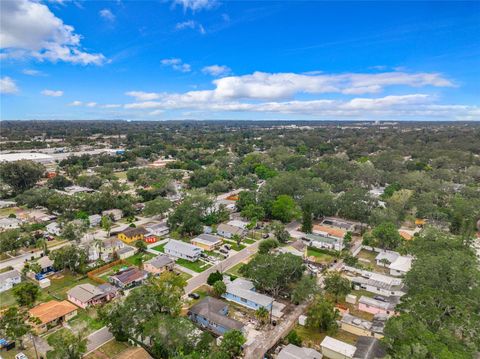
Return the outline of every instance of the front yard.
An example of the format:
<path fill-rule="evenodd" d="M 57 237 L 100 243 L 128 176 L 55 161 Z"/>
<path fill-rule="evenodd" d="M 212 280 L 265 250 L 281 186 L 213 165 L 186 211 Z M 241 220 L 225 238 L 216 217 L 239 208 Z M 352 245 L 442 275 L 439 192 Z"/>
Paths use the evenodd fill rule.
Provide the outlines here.
<path fill-rule="evenodd" d="M 211 265 L 211 264 L 198 260 L 194 262 L 191 262 L 187 260 L 180 258 L 176 260 L 176 263 L 181 266 L 196 272 L 200 273 L 207 269 L 212 266 Z"/>
<path fill-rule="evenodd" d="M 71 319 L 68 323 L 72 328 L 76 332 L 84 332 L 85 330 L 85 335 L 90 334 L 100 329 L 104 326 L 102 322 L 97 318 L 99 317 L 95 308 L 87 308 L 86 310 L 82 309 L 78 309 L 78 315 Z"/>
<path fill-rule="evenodd" d="M 166 244 L 166 243 L 162 244 L 161 244 L 157 246 L 150 248 L 152 249 L 159 252 L 164 253 L 164 248 Z"/>

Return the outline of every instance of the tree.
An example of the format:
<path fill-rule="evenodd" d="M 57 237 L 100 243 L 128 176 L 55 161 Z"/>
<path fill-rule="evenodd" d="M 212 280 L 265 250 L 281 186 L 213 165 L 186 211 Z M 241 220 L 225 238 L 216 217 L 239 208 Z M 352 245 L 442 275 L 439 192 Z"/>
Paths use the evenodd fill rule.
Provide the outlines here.
<path fill-rule="evenodd" d="M 107 237 L 110 237 L 110 233 L 112 226 L 112 221 L 110 217 L 106 216 L 102 216 L 101 221 L 101 228 L 105 231 L 107 232 Z"/>
<path fill-rule="evenodd" d="M 241 213 L 242 217 L 243 217 L 251 221 L 254 220 L 260 220 L 264 219 L 265 215 L 265 212 L 263 207 L 259 205 L 254 204 L 250 204 L 248 205 L 242 209 Z"/>
<path fill-rule="evenodd" d="M 21 193 L 28 189 L 33 187 L 45 172 L 45 167 L 41 164 L 27 160 L 20 160 L 13 162 L 4 162 L 0 164 L 0 179 L 11 187 L 16 194 Z"/>
<path fill-rule="evenodd" d="M 47 342 L 53 348 L 47 352 L 47 359 L 81 359 L 87 350 L 87 340 L 83 337 L 81 333 L 75 334 L 71 331 L 67 329 L 62 329 L 49 336 Z"/>
<path fill-rule="evenodd" d="M 286 337 L 287 340 L 289 344 L 292 344 L 301 347 L 302 345 L 302 340 L 301 338 L 295 330 L 291 330 L 287 336 Z"/>
<path fill-rule="evenodd" d="M 398 232 L 397 228 L 393 223 L 389 222 L 385 222 L 375 227 L 372 231 L 372 237 L 376 240 L 377 246 L 383 249 L 388 249 L 393 250 L 397 248 L 402 242 L 402 238 Z"/>
<path fill-rule="evenodd" d="M 269 253 L 271 249 L 279 247 L 279 243 L 276 239 L 270 238 L 269 239 L 265 239 L 260 242 L 259 246 L 258 253 L 263 254 Z"/>
<path fill-rule="evenodd" d="M 69 241 L 75 241 L 79 242 L 87 230 L 87 226 L 84 221 L 80 220 L 75 220 L 64 225 L 62 229 L 62 233 L 61 234 L 63 238 Z"/>
<path fill-rule="evenodd" d="M 311 211 L 308 209 L 304 209 L 302 212 L 302 226 L 301 228 L 302 232 L 309 233 L 313 232 L 312 231 L 313 226 L 312 215 Z"/>
<path fill-rule="evenodd" d="M 291 295 L 291 299 L 295 304 L 299 304 L 303 302 L 318 292 L 318 288 L 317 279 L 315 276 L 308 276 L 304 275 L 295 285 Z"/>
<path fill-rule="evenodd" d="M 266 324 L 268 321 L 270 317 L 270 312 L 264 307 L 259 307 L 255 312 L 255 316 L 260 323 L 262 325 Z"/>
<path fill-rule="evenodd" d="M 63 190 L 67 187 L 72 185 L 74 183 L 64 176 L 60 175 L 50 178 L 47 182 L 47 186 L 52 189 Z"/>
<path fill-rule="evenodd" d="M 232 236 L 232 240 L 236 242 L 237 246 L 240 246 L 242 239 L 242 238 L 240 235 L 236 234 L 235 234 Z"/>
<path fill-rule="evenodd" d="M 271 226 L 273 233 L 275 237 L 280 243 L 284 243 L 288 242 L 289 239 L 290 241 L 290 236 L 289 232 L 285 229 L 285 227 L 282 223 L 278 222 L 274 222 Z"/>
<path fill-rule="evenodd" d="M 81 273 L 85 271 L 87 266 L 88 256 L 87 252 L 83 249 L 78 247 L 79 246 L 68 245 L 51 252 L 49 256 L 54 262 L 54 266 L 57 270 L 68 269 L 72 272 L 77 273 Z"/>
<path fill-rule="evenodd" d="M 339 318 L 339 313 L 334 307 L 333 303 L 332 303 L 323 297 L 319 296 L 308 310 L 307 313 L 307 320 L 306 324 L 309 328 L 317 330 L 321 332 L 326 332 L 330 334 L 335 333 L 338 327 L 336 320 Z"/>
<path fill-rule="evenodd" d="M 138 240 L 137 242 L 136 240 L 135 246 L 138 250 L 139 253 L 145 253 L 148 248 L 147 244 L 142 240 Z"/>
<path fill-rule="evenodd" d="M 277 219 L 285 223 L 290 222 L 293 218 L 297 216 L 296 204 L 294 200 L 291 196 L 285 195 L 281 195 L 273 202 L 271 211 L 273 219 Z"/>
<path fill-rule="evenodd" d="M 0 331 L 1 337 L 9 338 L 19 342 L 20 349 L 24 349 L 23 340 L 24 336 L 31 331 L 31 327 L 28 323 L 28 313 L 20 311 L 17 307 L 10 307 L 4 311 L 0 317 Z"/>
<path fill-rule="evenodd" d="M 338 302 L 339 298 L 344 297 L 351 292 L 351 285 L 350 281 L 346 278 L 342 277 L 342 275 L 338 272 L 334 271 L 328 273 L 324 280 L 324 287 L 325 291 L 334 297 L 336 303 Z"/>
<path fill-rule="evenodd" d="M 373 200 L 366 189 L 356 187 L 349 190 L 340 195 L 336 202 L 338 210 L 338 215 L 342 217 L 363 222 L 368 222 L 369 217 L 373 209 L 375 204 Z"/>
<path fill-rule="evenodd" d="M 223 279 L 223 274 L 221 273 L 217 270 L 217 271 L 211 273 L 207 279 L 207 284 L 211 286 L 218 281 L 222 281 Z"/>
<path fill-rule="evenodd" d="M 213 284 L 213 292 L 215 296 L 220 298 L 222 295 L 226 293 L 226 284 L 221 280 L 217 281 Z"/>
<path fill-rule="evenodd" d="M 177 231 L 181 234 L 188 235 L 202 234 L 204 221 L 206 222 L 207 216 L 212 217 L 216 215 L 212 210 L 213 206 L 213 202 L 210 197 L 198 192 L 193 192 L 182 201 L 169 216 L 167 223 L 171 231 Z"/>
<path fill-rule="evenodd" d="M 251 261 L 240 268 L 241 273 L 252 280 L 256 288 L 266 292 L 277 298 L 281 292 L 288 292 L 291 288 L 292 283 L 295 283 L 301 279 L 304 269 L 302 258 L 288 253 L 276 255 L 266 254 L 257 254 Z"/>
<path fill-rule="evenodd" d="M 223 339 L 220 345 L 220 350 L 225 353 L 229 355 L 230 358 L 237 358 L 241 353 L 243 344 L 247 341 L 244 337 L 242 332 L 238 330 L 229 330 L 224 334 Z"/>
<path fill-rule="evenodd" d="M 12 292 L 17 302 L 21 306 L 32 306 L 35 302 L 39 296 L 40 292 L 40 288 L 36 285 L 30 282 L 22 282 L 13 287 Z"/>
<path fill-rule="evenodd" d="M 344 246 L 348 249 L 350 247 L 352 240 L 352 233 L 349 231 L 348 230 L 344 236 L 343 241 Z"/>
<path fill-rule="evenodd" d="M 171 204 L 170 200 L 161 197 L 157 197 L 157 198 L 151 201 L 146 202 L 143 211 L 144 215 L 148 217 L 159 215 L 163 215 L 171 208 Z"/>

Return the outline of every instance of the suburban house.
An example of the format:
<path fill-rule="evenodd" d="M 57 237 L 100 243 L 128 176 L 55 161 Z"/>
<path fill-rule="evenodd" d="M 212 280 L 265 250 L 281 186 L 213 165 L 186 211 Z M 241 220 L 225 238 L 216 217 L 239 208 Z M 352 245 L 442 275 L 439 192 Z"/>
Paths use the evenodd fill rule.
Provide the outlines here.
<path fill-rule="evenodd" d="M 173 269 L 175 263 L 169 256 L 162 254 L 159 255 L 147 261 L 143 264 L 143 269 L 148 272 L 154 275 L 158 275 L 164 272 L 164 271 L 168 271 Z"/>
<path fill-rule="evenodd" d="M 137 228 L 128 227 L 128 228 L 122 231 L 118 234 L 118 238 L 124 242 L 128 244 L 138 240 L 143 240 L 145 235 L 148 233 L 146 229 L 142 227 L 135 227 Z"/>
<path fill-rule="evenodd" d="M 308 245 L 316 248 L 333 250 L 340 251 L 344 248 L 343 242 L 343 238 L 335 237 L 324 234 L 319 234 L 309 233 L 311 234 L 306 234 L 301 237 Z"/>
<path fill-rule="evenodd" d="M 38 280 L 42 279 L 46 276 L 55 272 L 55 270 L 53 266 L 54 262 L 47 256 L 42 256 L 37 262 L 40 267 L 40 272 L 39 272 L 35 274 L 35 278 Z"/>
<path fill-rule="evenodd" d="M 377 294 L 388 297 L 393 297 L 391 296 L 400 297 L 405 295 L 404 286 L 401 279 L 388 276 L 347 266 L 344 266 L 344 269 L 355 272 L 360 275 L 354 277 L 346 276 L 352 283 L 355 290 L 363 289 L 375 294 Z"/>
<path fill-rule="evenodd" d="M 352 359 L 357 348 L 352 345 L 336 339 L 328 336 L 326 336 L 320 345 L 322 349 L 322 354 L 326 357 L 333 359 Z"/>
<path fill-rule="evenodd" d="M 410 270 L 412 265 L 413 257 L 409 256 L 403 256 L 398 253 L 394 251 L 382 251 L 377 255 L 375 259 L 378 266 L 386 267 L 390 269 L 390 275 L 395 276 L 402 276 L 406 274 Z"/>
<path fill-rule="evenodd" d="M 199 259 L 203 249 L 188 243 L 181 241 L 170 239 L 168 243 L 165 245 L 164 249 L 165 253 L 176 258 L 181 258 L 193 262 Z"/>
<path fill-rule="evenodd" d="M 112 220 L 116 221 L 120 220 L 123 216 L 123 214 L 122 210 L 118 209 L 110 209 L 112 210 L 108 210 L 102 211 L 102 216 L 110 217 Z"/>
<path fill-rule="evenodd" d="M 19 219 L 15 218 L 1 218 L 0 221 L 0 230 L 2 230 L 15 229 L 20 227 L 21 222 Z"/>
<path fill-rule="evenodd" d="M 144 227 L 147 231 L 147 235 L 162 236 L 168 235 L 169 234 L 169 230 L 168 226 L 164 223 L 159 223 L 157 224 L 148 224 Z"/>
<path fill-rule="evenodd" d="M 243 323 L 228 317 L 228 305 L 220 300 L 208 296 L 188 310 L 188 316 L 190 319 L 201 327 L 210 331 L 217 335 L 222 335 L 226 332 L 234 329 L 239 330 L 243 330 L 244 326 Z"/>
<path fill-rule="evenodd" d="M 100 225 L 102 216 L 97 214 L 92 215 L 88 216 L 89 224 L 90 227 L 94 227 Z"/>
<path fill-rule="evenodd" d="M 246 230 L 247 228 L 248 223 L 244 221 L 238 220 L 230 220 L 227 224 L 232 226 L 242 228 L 240 229 Z"/>
<path fill-rule="evenodd" d="M 323 355 L 317 351 L 311 348 L 299 347 L 293 344 L 289 344 L 281 350 L 278 355 L 276 359 L 322 359 Z"/>
<path fill-rule="evenodd" d="M 341 229 L 345 231 L 346 232 L 359 233 L 364 225 L 365 224 L 363 224 L 359 222 L 351 221 L 340 218 L 334 217 L 326 217 L 322 220 L 321 225 L 324 226 Z"/>
<path fill-rule="evenodd" d="M 217 226 L 217 234 L 218 234 L 223 237 L 227 238 L 231 238 L 235 235 L 240 235 L 238 236 L 242 237 L 246 234 L 245 230 L 239 227 L 228 224 L 223 223 Z"/>
<path fill-rule="evenodd" d="M 383 332 L 386 321 L 388 316 L 382 314 L 378 314 L 373 318 L 377 318 L 375 323 L 349 314 L 344 314 L 340 322 L 340 328 L 345 331 L 353 334 L 359 336 L 371 336 L 380 339 L 384 337 Z"/>
<path fill-rule="evenodd" d="M 21 281 L 21 276 L 20 272 L 14 269 L 1 273 L 0 274 L 0 293 L 8 290 L 12 288 L 15 284 L 19 284 Z"/>
<path fill-rule="evenodd" d="M 393 299 L 391 302 L 390 300 L 384 301 L 376 300 L 376 299 L 364 296 L 361 296 L 358 303 L 358 310 L 359 310 L 373 314 L 383 314 L 391 316 L 395 313 L 395 308 L 398 298 L 394 297 L 390 297 L 387 299 Z"/>
<path fill-rule="evenodd" d="M 255 291 L 254 284 L 250 281 L 242 278 L 238 278 L 233 281 L 227 283 L 226 293 L 222 295 L 226 300 L 232 301 L 249 308 L 256 310 L 261 307 L 263 307 L 270 311 L 272 310 L 273 304 L 273 298 Z"/>
<path fill-rule="evenodd" d="M 58 236 L 60 236 L 62 231 L 61 230 L 60 225 L 56 222 L 51 222 L 53 223 L 49 223 L 45 228 L 48 234 Z"/>
<path fill-rule="evenodd" d="M 110 238 L 105 240 L 104 239 L 103 244 L 101 249 L 102 255 L 102 259 L 104 255 L 108 257 L 107 258 L 111 256 L 122 248 L 126 246 L 123 242 L 115 238 Z"/>
<path fill-rule="evenodd" d="M 66 300 L 61 301 L 53 300 L 38 305 L 28 311 L 31 318 L 37 318 L 39 322 L 37 323 L 32 323 L 35 331 L 39 334 L 44 332 L 49 329 L 57 326 L 71 319 L 77 315 L 78 307 Z"/>
<path fill-rule="evenodd" d="M 90 306 L 101 304 L 107 302 L 113 298 L 112 294 L 108 292 L 105 292 L 100 288 L 88 283 L 84 284 L 78 285 L 70 289 L 67 293 L 67 299 L 71 302 L 79 307 L 84 309 Z"/>
<path fill-rule="evenodd" d="M 124 259 L 128 258 L 132 256 L 136 253 L 136 249 L 133 247 L 129 246 L 125 246 L 123 247 L 117 251 L 117 255 L 119 259 Z"/>
<path fill-rule="evenodd" d="M 212 251 L 220 246 L 223 242 L 221 238 L 217 236 L 209 234 L 200 234 L 200 235 L 192 239 L 191 242 L 192 244 L 205 250 Z"/>
<path fill-rule="evenodd" d="M 116 274 L 109 277 L 109 281 L 114 285 L 122 289 L 126 289 L 134 287 L 143 283 L 148 277 L 148 273 L 135 267 L 132 267 L 121 271 Z"/>
<path fill-rule="evenodd" d="M 353 356 L 353 359 L 380 359 L 386 357 L 386 351 L 384 347 L 380 341 L 377 338 L 371 337 L 362 336 L 357 339 L 355 346 L 357 348 Z"/>

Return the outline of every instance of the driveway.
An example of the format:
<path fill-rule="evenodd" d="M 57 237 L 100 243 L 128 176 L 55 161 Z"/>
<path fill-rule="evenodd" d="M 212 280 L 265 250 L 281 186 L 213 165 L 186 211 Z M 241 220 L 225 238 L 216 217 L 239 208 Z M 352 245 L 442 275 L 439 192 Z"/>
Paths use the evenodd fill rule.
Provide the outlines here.
<path fill-rule="evenodd" d="M 256 242 L 233 255 L 229 257 L 221 262 L 209 268 L 203 272 L 192 278 L 188 280 L 187 285 L 185 289 L 186 294 L 190 293 L 207 282 L 208 276 L 212 273 L 216 271 L 223 272 L 245 260 L 257 252 L 260 241 L 256 241 Z"/>
<path fill-rule="evenodd" d="M 91 334 L 87 337 L 87 352 L 84 354 L 87 354 L 102 346 L 103 345 L 113 339 L 113 336 L 109 331 L 107 327 L 104 327 Z"/>

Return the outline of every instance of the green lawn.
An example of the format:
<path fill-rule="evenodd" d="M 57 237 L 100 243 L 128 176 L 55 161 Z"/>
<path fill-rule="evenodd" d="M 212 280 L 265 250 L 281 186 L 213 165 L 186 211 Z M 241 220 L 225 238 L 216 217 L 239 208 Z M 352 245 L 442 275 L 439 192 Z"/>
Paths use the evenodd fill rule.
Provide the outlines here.
<path fill-rule="evenodd" d="M 87 310 L 79 309 L 78 311 L 78 315 L 72 319 L 67 323 L 72 327 L 80 330 L 85 329 L 87 335 L 96 331 L 100 329 L 104 326 L 102 322 L 98 319 L 98 316 L 95 308 L 88 308 Z"/>
<path fill-rule="evenodd" d="M 238 277 L 242 276 L 241 275 L 239 272 L 239 269 L 245 264 L 243 263 L 239 263 L 237 264 L 228 270 L 227 271 L 228 274 L 230 274 L 234 275 Z"/>
<path fill-rule="evenodd" d="M 153 247 L 152 248 L 152 249 L 159 252 L 164 253 L 164 248 L 167 243 L 166 243 Z"/>
<path fill-rule="evenodd" d="M 16 303 L 15 297 L 13 296 L 13 292 L 11 289 L 0 293 L 0 308 L 8 307 Z"/>
<path fill-rule="evenodd" d="M 320 344 L 327 335 L 327 333 L 318 331 L 313 329 L 310 329 L 305 326 L 296 325 L 294 329 L 302 340 L 302 346 L 320 349 Z M 334 338 L 345 342 L 354 345 L 358 337 L 352 334 L 342 330 L 338 330 L 335 334 L 329 335 Z"/>
<path fill-rule="evenodd" d="M 127 262 L 133 265 L 138 266 L 140 265 L 140 259 L 142 258 L 144 262 L 154 257 L 154 255 L 150 253 L 146 252 L 144 253 L 138 253 L 126 259 Z"/>
<path fill-rule="evenodd" d="M 61 300 L 66 299 L 66 295 L 67 291 L 77 285 L 82 284 L 89 283 L 95 285 L 97 284 L 86 277 L 75 275 L 67 271 L 59 273 L 58 275 L 48 277 L 51 282 L 51 286 L 44 289 L 42 289 L 42 300 L 57 299 Z"/>
<path fill-rule="evenodd" d="M 246 248 L 246 246 L 242 244 L 238 245 L 237 244 L 235 241 L 224 240 L 224 243 L 226 243 L 230 245 L 233 250 L 238 251 L 242 250 L 242 249 Z"/>
<path fill-rule="evenodd" d="M 212 266 L 211 265 L 211 264 L 198 260 L 194 262 L 191 262 L 181 258 L 180 258 L 176 260 L 177 264 L 184 267 L 199 273 L 202 272 Z"/>
<path fill-rule="evenodd" d="M 122 171 L 118 172 L 115 172 L 114 175 L 119 179 L 127 179 L 126 171 Z"/>
<path fill-rule="evenodd" d="M 128 344 L 123 342 L 119 342 L 114 339 L 105 344 L 99 348 L 95 351 L 87 355 L 84 359 L 112 359 L 116 357 L 121 353 L 131 347 Z"/>
<path fill-rule="evenodd" d="M 255 240 L 250 238 L 246 238 L 241 241 L 244 242 L 248 244 L 252 244 L 255 243 Z"/>
<path fill-rule="evenodd" d="M 307 251 L 307 257 L 314 257 L 317 263 L 328 264 L 334 261 L 335 258 L 331 255 L 320 250 L 319 250 L 312 248 L 308 248 Z"/>

